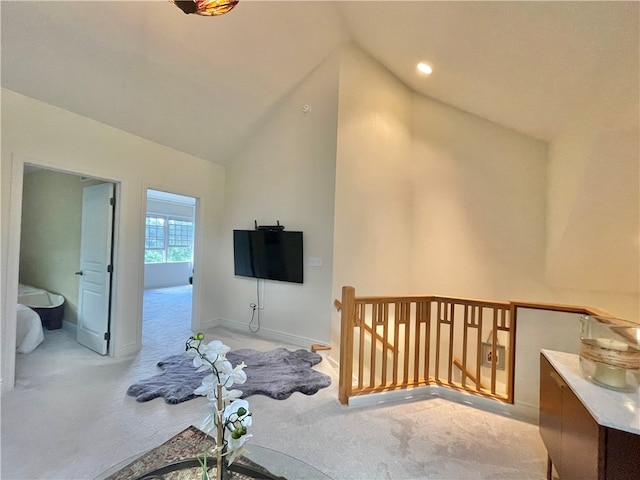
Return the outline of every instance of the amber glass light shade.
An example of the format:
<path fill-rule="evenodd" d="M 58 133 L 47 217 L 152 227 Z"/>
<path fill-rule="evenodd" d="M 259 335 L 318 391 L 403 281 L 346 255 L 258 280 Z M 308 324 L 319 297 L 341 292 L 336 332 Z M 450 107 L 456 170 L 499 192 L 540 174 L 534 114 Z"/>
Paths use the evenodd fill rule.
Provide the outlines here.
<path fill-rule="evenodd" d="M 193 13 L 205 16 L 218 16 L 227 13 L 235 7 L 240 0 L 169 0 L 181 9 L 184 13 L 189 14 Z"/>

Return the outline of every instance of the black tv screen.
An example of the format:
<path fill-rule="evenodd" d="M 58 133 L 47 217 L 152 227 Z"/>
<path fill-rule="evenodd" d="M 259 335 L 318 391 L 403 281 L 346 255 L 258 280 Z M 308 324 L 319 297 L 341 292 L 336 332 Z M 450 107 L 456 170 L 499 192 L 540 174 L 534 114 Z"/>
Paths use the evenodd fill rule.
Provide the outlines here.
<path fill-rule="evenodd" d="M 234 271 L 235 275 L 297 283 L 303 283 L 303 232 L 294 231 L 258 229 L 256 230 L 233 230 L 234 248 Z"/>

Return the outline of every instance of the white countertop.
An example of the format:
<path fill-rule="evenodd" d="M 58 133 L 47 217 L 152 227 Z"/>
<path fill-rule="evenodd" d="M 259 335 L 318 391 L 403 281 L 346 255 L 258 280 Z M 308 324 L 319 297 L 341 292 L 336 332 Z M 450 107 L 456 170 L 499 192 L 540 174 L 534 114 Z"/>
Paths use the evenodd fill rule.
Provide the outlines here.
<path fill-rule="evenodd" d="M 585 378 L 580 371 L 579 356 L 575 354 L 548 350 L 541 350 L 543 354 L 584 405 L 598 424 L 623 431 L 640 435 L 640 392 L 630 393 L 619 392 L 596 385 Z"/>

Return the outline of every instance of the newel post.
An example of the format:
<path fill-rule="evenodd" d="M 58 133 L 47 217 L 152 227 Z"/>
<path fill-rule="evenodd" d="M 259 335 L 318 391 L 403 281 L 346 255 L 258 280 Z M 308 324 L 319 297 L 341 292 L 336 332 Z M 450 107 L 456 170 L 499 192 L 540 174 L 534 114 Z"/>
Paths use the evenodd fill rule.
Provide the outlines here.
<path fill-rule="evenodd" d="M 339 391 L 339 400 L 341 404 L 347 404 L 352 392 L 353 354 L 353 336 L 355 321 L 355 289 L 350 286 L 343 286 L 342 291 L 341 322 L 340 351 Z"/>

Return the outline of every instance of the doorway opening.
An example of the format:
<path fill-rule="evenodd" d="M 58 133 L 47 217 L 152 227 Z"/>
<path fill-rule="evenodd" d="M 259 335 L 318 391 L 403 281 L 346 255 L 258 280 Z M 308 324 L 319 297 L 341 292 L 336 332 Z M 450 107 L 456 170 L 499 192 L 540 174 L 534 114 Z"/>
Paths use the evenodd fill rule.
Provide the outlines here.
<path fill-rule="evenodd" d="M 112 251 L 114 219 L 114 208 L 110 201 L 115 195 L 115 183 L 26 163 L 23 167 L 19 237 L 17 244 L 18 312 L 16 320 L 16 343 L 19 354 L 15 374 L 16 380 L 20 380 L 20 361 L 37 348 L 45 348 L 52 354 L 68 352 L 70 347 L 83 352 L 85 346 L 95 350 L 94 345 L 87 345 L 87 339 L 95 334 L 100 345 L 98 352 L 103 355 L 108 353 L 110 323 L 111 285 L 114 280 Z M 93 213 L 86 210 L 86 191 L 97 188 L 105 191 L 104 222 L 98 220 Z M 95 246 L 99 243 L 102 264 L 96 263 Z M 84 312 L 88 312 L 92 322 L 83 322 Z M 87 253 L 86 243 L 94 247 L 93 253 Z M 50 313 L 48 302 L 55 308 Z M 99 282 L 102 290 L 94 288 Z M 97 228 L 87 229 L 87 224 Z M 92 200 L 94 204 L 98 199 L 94 196 Z M 98 267 L 97 274 L 91 269 Z M 100 325 L 95 324 L 99 317 Z"/>
<path fill-rule="evenodd" d="M 145 218 L 144 261 L 143 328 L 142 343 L 144 349 L 145 339 L 150 338 L 149 333 L 153 332 L 154 341 L 157 341 L 159 332 L 169 342 L 179 339 L 186 341 L 192 330 L 194 262 L 193 258 L 196 223 L 196 198 L 158 190 L 147 189 L 147 205 Z"/>

